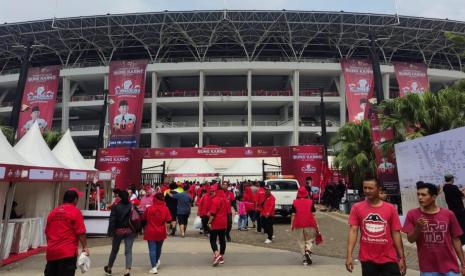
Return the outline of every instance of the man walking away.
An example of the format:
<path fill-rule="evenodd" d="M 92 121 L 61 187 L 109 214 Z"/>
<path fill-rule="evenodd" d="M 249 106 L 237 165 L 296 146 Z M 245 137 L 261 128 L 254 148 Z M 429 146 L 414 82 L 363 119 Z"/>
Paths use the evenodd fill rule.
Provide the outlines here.
<path fill-rule="evenodd" d="M 454 176 L 450 174 L 446 174 L 444 178 L 446 183 L 443 187 L 445 198 L 449 209 L 453 212 L 456 217 L 463 232 L 465 232 L 465 210 L 463 202 L 464 192 L 457 187 L 454 183 Z M 465 245 L 465 235 L 461 235 L 460 239 L 462 245 Z"/>
<path fill-rule="evenodd" d="M 209 218 L 208 225 L 210 229 L 210 243 L 212 250 L 214 254 L 213 259 L 213 266 L 217 266 L 219 264 L 224 264 L 224 256 L 226 249 L 226 243 L 225 234 L 227 227 L 227 209 L 228 203 L 225 195 L 223 190 L 216 184 L 211 187 L 211 188 L 215 193 L 212 199 L 211 206 L 209 212 Z M 219 240 L 220 246 L 220 250 L 218 251 L 217 239 Z"/>
<path fill-rule="evenodd" d="M 312 201 L 309 197 L 309 193 L 305 187 L 300 187 L 297 194 L 297 199 L 294 200 L 291 212 L 292 213 L 291 220 L 291 229 L 295 236 L 299 245 L 301 252 L 303 256 L 303 265 L 311 265 L 312 261 L 311 256 L 313 243 L 316 236 L 317 230 L 317 223 L 315 218 L 313 214 L 316 211 Z"/>
<path fill-rule="evenodd" d="M 188 193 L 186 191 L 188 190 L 186 185 L 186 187 L 184 187 L 184 191 L 176 194 L 170 192 L 168 194 L 177 200 L 177 216 L 179 227 L 181 233 L 181 237 L 184 238 L 185 236 L 186 231 L 188 222 L 188 218 L 190 214 L 191 210 L 191 207 L 192 199 Z"/>
<path fill-rule="evenodd" d="M 165 199 L 166 205 L 170 211 L 171 217 L 172 218 L 171 222 L 168 227 L 171 236 L 175 236 L 177 224 L 176 222 L 177 214 L 177 199 L 176 199 L 169 195 L 169 194 L 173 195 L 177 193 L 176 191 L 177 185 L 173 182 L 169 184 L 169 190 L 165 191 Z"/>
<path fill-rule="evenodd" d="M 261 220 L 262 218 L 262 225 L 264 229 L 265 234 L 267 234 L 267 238 L 264 244 L 268 244 L 272 243 L 274 231 L 273 230 L 273 219 L 275 215 L 275 198 L 271 193 L 271 187 L 266 185 L 265 190 L 265 199 L 263 202 L 263 208 L 261 213 L 262 215 Z"/>
<path fill-rule="evenodd" d="M 409 211 L 402 231 L 407 233 L 407 237 L 410 244 L 416 242 L 421 276 L 456 276 L 465 275 L 465 261 L 459 237 L 463 234 L 459 224 L 453 213 L 449 210 L 441 208 L 435 204 L 438 193 L 438 189 L 435 185 L 428 183 L 421 183 L 417 185 L 417 195 L 420 208 L 416 208 Z M 461 263 L 460 269 L 456 258 L 458 257 Z"/>
<path fill-rule="evenodd" d="M 346 269 L 351 273 L 354 267 L 352 255 L 356 243 L 359 229 L 361 233 L 360 238 L 360 247 L 359 260 L 361 261 L 362 273 L 363 276 L 399 276 L 405 274 L 406 268 L 403 246 L 400 232 L 401 228 L 400 220 L 395 207 L 391 204 L 383 201 L 379 198 L 380 185 L 376 179 L 372 178 L 368 178 L 363 181 L 363 189 L 366 200 L 355 204 L 352 208 L 349 217 L 349 224 L 350 226 L 348 238 L 347 248 Z"/>
<path fill-rule="evenodd" d="M 74 276 L 75 274 L 78 250 L 78 243 L 80 242 L 82 247 L 82 251 L 89 255 L 89 251 L 87 247 L 86 234 L 86 230 L 81 212 L 76 206 L 80 197 L 84 194 L 80 192 L 75 188 L 71 188 L 64 193 L 63 200 L 63 204 L 51 211 L 48 216 L 45 231 L 47 242 L 46 256 L 47 262 L 44 273 L 45 276 Z"/>

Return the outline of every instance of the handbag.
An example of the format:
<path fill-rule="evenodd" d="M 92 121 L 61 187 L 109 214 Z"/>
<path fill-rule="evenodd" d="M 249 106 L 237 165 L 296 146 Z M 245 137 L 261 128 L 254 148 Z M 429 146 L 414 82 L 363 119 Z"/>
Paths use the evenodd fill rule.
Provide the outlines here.
<path fill-rule="evenodd" d="M 323 242 L 323 238 L 322 234 L 318 231 L 320 230 L 317 230 L 315 238 L 315 244 L 318 245 L 322 244 Z"/>
<path fill-rule="evenodd" d="M 117 228 L 115 232 L 115 235 L 120 237 L 123 236 L 128 235 L 133 233 L 132 229 L 128 227 L 124 227 L 126 228 Z"/>
<path fill-rule="evenodd" d="M 137 233 L 141 231 L 142 229 L 142 221 L 141 216 L 138 210 L 131 203 L 131 209 L 129 215 L 129 228 L 135 233 Z"/>

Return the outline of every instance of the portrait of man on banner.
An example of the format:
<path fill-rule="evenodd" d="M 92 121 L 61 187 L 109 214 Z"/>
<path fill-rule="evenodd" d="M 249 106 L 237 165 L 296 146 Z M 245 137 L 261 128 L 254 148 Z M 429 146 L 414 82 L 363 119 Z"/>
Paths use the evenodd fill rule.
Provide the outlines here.
<path fill-rule="evenodd" d="M 118 109 L 119 113 L 118 115 L 114 117 L 113 123 L 113 127 L 114 131 L 118 133 L 123 135 L 126 134 L 131 134 L 133 133 L 136 121 L 136 116 L 133 114 L 129 113 L 129 106 L 127 100 L 123 100 L 118 103 L 119 108 Z"/>

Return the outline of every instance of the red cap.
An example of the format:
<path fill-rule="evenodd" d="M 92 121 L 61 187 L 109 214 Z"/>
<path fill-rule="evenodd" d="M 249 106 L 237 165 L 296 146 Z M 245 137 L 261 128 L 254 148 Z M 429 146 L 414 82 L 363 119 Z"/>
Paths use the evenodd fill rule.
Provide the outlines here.
<path fill-rule="evenodd" d="M 219 188 L 218 184 L 215 184 L 210 186 L 210 191 L 217 191 Z"/>
<path fill-rule="evenodd" d="M 79 191 L 77 188 L 73 187 L 71 188 L 69 188 L 68 191 L 72 191 L 76 192 L 79 198 L 81 198 L 84 194 L 84 193 Z"/>
<path fill-rule="evenodd" d="M 308 192 L 305 187 L 302 186 L 298 189 L 297 198 L 307 198 L 308 196 Z"/>

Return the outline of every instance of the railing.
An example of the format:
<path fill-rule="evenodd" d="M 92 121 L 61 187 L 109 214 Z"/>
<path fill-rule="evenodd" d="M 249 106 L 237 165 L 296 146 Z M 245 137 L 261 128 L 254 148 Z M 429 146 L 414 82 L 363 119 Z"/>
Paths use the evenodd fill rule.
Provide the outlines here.
<path fill-rule="evenodd" d="M 299 95 L 301 96 L 320 97 L 320 91 L 317 89 L 304 89 L 306 90 L 301 90 Z M 336 91 L 324 91 L 323 94 L 323 96 L 330 97 L 338 97 L 339 95 L 340 94 Z"/>
<path fill-rule="evenodd" d="M 161 97 L 197 97 L 199 96 L 199 92 L 197 91 L 168 91 L 164 92 L 158 92 L 158 96 Z"/>
<path fill-rule="evenodd" d="M 302 120 L 304 121 L 299 121 L 299 126 L 308 127 L 317 127 L 321 126 L 321 125 L 320 121 L 312 121 Z M 340 126 L 340 122 L 335 121 L 331 120 L 326 120 L 326 126 L 331 127 L 338 127 Z"/>
<path fill-rule="evenodd" d="M 204 96 L 247 96 L 247 91 L 243 90 L 239 90 L 235 91 L 204 91 Z"/>
<path fill-rule="evenodd" d="M 244 121 L 206 121 L 204 124 L 205 127 L 224 127 L 241 126 L 247 126 L 247 123 Z"/>
<path fill-rule="evenodd" d="M 254 90 L 256 91 L 252 91 L 252 96 L 292 96 L 292 91 L 290 90 L 278 90 L 274 91 L 258 90 Z"/>
<path fill-rule="evenodd" d="M 173 122 L 157 121 L 156 126 L 158 128 L 177 128 L 194 127 L 198 127 L 199 125 L 197 121 L 185 122 Z"/>
<path fill-rule="evenodd" d="M 72 131 L 92 131 L 99 130 L 99 125 L 70 125 L 69 128 Z"/>
<path fill-rule="evenodd" d="M 292 123 L 293 119 L 291 117 L 289 120 L 275 121 L 253 121 L 252 124 L 254 126 L 280 126 L 287 125 L 291 123 Z"/>

